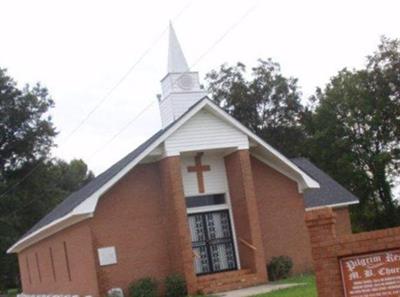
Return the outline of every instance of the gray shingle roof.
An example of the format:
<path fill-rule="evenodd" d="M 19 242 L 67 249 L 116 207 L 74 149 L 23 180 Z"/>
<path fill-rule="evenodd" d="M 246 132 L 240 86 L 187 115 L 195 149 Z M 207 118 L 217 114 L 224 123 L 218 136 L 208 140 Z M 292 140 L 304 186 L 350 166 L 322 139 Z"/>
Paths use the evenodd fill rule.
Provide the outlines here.
<path fill-rule="evenodd" d="M 157 140 L 183 117 L 204 100 L 211 100 L 206 96 L 193 105 L 184 113 L 180 117 L 163 129 L 160 130 L 135 149 L 109 168 L 80 189 L 70 195 L 40 220 L 18 240 L 21 240 L 34 232 L 58 219 L 63 217 L 88 198 L 110 180 Z"/>
<path fill-rule="evenodd" d="M 71 194 L 38 222 L 19 239 L 21 240 L 41 228 L 66 215 L 88 198 L 110 180 L 144 151 L 155 142 L 178 121 L 201 102 L 209 99 L 205 97 L 192 106 L 181 116 L 165 128 L 160 130 L 138 147 L 108 169 L 99 175 L 79 190 Z M 311 207 L 357 200 L 358 199 L 310 162 L 305 159 L 291 159 L 297 166 L 315 179 L 321 184 L 321 189 L 315 190 L 315 192 L 308 191 L 305 195 L 306 203 L 306 207 Z"/>
<path fill-rule="evenodd" d="M 331 205 L 345 203 L 355 203 L 359 201 L 359 199 L 349 191 L 320 169 L 310 161 L 305 158 L 295 158 L 290 160 L 302 170 L 317 181 L 320 185 L 320 189 L 312 189 L 306 190 L 304 194 L 305 206 L 306 208 L 310 208 Z"/>
<path fill-rule="evenodd" d="M 70 212 L 89 197 L 106 183 L 132 161 L 142 152 L 161 136 L 168 129 L 163 129 L 156 133 L 133 151 L 99 175 L 79 190 L 70 195 L 32 227 L 29 231 L 24 234 L 21 239 L 41 228 L 62 217 Z"/>

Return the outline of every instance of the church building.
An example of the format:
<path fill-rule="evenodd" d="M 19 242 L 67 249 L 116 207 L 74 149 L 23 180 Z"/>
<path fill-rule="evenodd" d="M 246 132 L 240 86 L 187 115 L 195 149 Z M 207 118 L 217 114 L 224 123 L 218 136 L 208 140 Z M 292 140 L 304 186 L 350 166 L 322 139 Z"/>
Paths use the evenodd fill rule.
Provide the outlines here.
<path fill-rule="evenodd" d="M 274 257 L 283 255 L 292 258 L 294 274 L 313 271 L 310 243 L 304 217 L 306 210 L 330 206 L 334 208 L 337 216 L 337 233 L 351 233 L 348 206 L 357 203 L 358 199 L 305 158 L 288 159 L 210 100 L 200 83 L 199 74 L 190 70 L 174 31 L 171 26 L 169 40 L 168 69 L 166 76 L 161 80 L 162 94 L 159 99 L 159 107 L 162 124 L 161 130 L 82 188 L 68 197 L 35 225 L 7 251 L 18 255 L 23 295 L 71 295 L 103 297 L 112 289 L 121 289 L 127 297 L 129 283 L 144 277 L 152 277 L 162 284 L 167 276 L 180 273 L 185 279 L 189 293 L 211 293 L 268 283 L 266 264 Z"/>

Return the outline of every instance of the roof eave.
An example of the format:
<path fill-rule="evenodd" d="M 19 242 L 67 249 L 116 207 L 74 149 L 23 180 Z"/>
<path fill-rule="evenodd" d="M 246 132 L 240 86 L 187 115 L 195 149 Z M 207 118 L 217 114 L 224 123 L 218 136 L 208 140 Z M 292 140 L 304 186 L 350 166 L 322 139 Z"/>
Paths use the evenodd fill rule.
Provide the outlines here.
<path fill-rule="evenodd" d="M 359 203 L 358 199 L 357 201 L 351 201 L 339 203 L 323 205 L 319 206 L 309 207 L 305 208 L 306 211 L 311 211 L 326 208 L 339 208 L 346 207 L 352 205 L 359 204 Z"/>
<path fill-rule="evenodd" d="M 28 235 L 17 242 L 7 250 L 8 254 L 21 252 L 21 251 L 45 238 L 49 237 L 57 232 L 82 221 L 92 217 L 93 215 L 92 213 L 80 214 L 76 214 L 72 212 L 63 217 L 58 219 Z"/>
<path fill-rule="evenodd" d="M 297 177 L 299 184 L 299 192 L 311 188 L 319 188 L 319 184 L 287 158 L 265 142 L 242 124 L 224 111 L 206 96 L 197 103 L 180 118 L 162 135 L 134 159 L 129 164 L 91 195 L 82 203 L 73 210 L 64 216 L 37 230 L 31 234 L 23 238 L 13 245 L 7 252 L 9 253 L 18 252 L 27 247 L 49 236 L 82 220 L 93 216 L 98 200 L 102 195 L 152 151 L 174 132 L 184 123 L 200 110 L 207 106 L 216 114 L 222 117 L 248 136 L 261 146 L 286 164 L 293 172 L 297 173 Z M 53 227 L 57 230 L 51 233 Z"/>

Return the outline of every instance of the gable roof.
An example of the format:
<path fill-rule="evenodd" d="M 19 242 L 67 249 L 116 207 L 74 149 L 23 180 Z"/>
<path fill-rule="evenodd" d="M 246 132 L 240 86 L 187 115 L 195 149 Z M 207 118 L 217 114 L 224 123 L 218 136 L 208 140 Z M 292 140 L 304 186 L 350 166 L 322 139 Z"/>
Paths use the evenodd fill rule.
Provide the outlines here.
<path fill-rule="evenodd" d="M 237 128 L 244 133 L 271 155 L 284 164 L 286 170 L 292 170 L 290 177 L 298 180 L 302 185 L 299 189 L 318 188 L 319 184 L 293 163 L 279 152 L 265 142 L 218 106 L 206 96 L 191 107 L 177 119 L 165 128 L 160 130 L 133 151 L 120 160 L 83 187 L 69 196 L 36 224 L 16 242 L 13 246 L 8 249 L 7 253 L 17 252 L 42 239 L 53 234 L 58 231 L 89 217 L 93 216 L 99 197 L 118 181 L 122 177 L 169 136 L 200 110 L 207 107 L 213 112 Z"/>
<path fill-rule="evenodd" d="M 295 158 L 290 160 L 297 165 L 301 169 L 316 180 L 320 184 L 320 188 L 316 189 L 309 189 L 304 192 L 304 196 L 305 206 L 307 210 L 328 206 L 335 207 L 345 206 L 359 203 L 359 199 L 349 191 L 307 159 L 305 158 Z"/>

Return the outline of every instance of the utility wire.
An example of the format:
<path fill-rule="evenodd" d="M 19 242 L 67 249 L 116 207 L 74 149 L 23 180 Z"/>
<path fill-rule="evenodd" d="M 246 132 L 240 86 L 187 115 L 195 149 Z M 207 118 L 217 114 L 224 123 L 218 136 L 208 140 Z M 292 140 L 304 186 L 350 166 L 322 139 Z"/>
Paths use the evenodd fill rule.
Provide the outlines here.
<path fill-rule="evenodd" d="M 188 71 L 189 71 L 199 63 L 203 59 L 224 39 L 242 22 L 243 22 L 246 17 L 258 6 L 258 2 L 243 13 L 239 19 L 229 26 L 220 37 L 213 42 L 210 47 L 209 47 L 196 59 L 194 63 L 190 65 Z M 153 100 L 146 106 L 130 121 L 121 129 L 115 134 L 100 148 L 93 153 L 89 158 L 91 161 L 96 155 L 102 151 L 116 139 L 120 135 L 127 129 L 142 115 L 157 101 Z M 181 73 L 172 83 L 174 86 L 185 73 Z"/>
<path fill-rule="evenodd" d="M 142 60 L 148 55 L 151 50 L 159 41 L 168 30 L 168 26 L 166 26 L 162 32 L 158 35 L 150 45 L 142 54 L 136 61 L 116 83 L 102 98 L 89 112 L 78 124 L 67 136 L 64 141 L 65 142 L 61 145 L 65 145 L 68 141 L 88 120 L 113 93 L 127 78 L 133 71 Z M 8 193 L 13 190 L 26 180 L 30 176 L 33 174 L 42 163 L 38 163 L 37 165 L 33 167 L 30 171 L 17 182 L 13 185 L 0 194 L 0 198 L 4 197 Z M 182 8 L 174 18 L 174 19 L 178 19 L 186 10 L 192 3 L 192 1 L 190 1 Z"/>
<path fill-rule="evenodd" d="M 229 27 L 227 29 L 203 54 L 198 57 L 194 63 L 190 65 L 189 70 L 190 70 L 209 54 L 218 44 L 242 22 L 243 22 L 246 17 L 257 7 L 259 2 L 257 2 L 254 6 L 250 7 L 238 20 Z M 126 124 L 115 134 L 101 147 L 90 156 L 90 160 L 91 159 L 109 145 L 120 135 L 132 124 L 146 112 L 157 100 L 152 100 L 149 104 L 144 107 L 133 119 Z M 36 199 L 31 201 L 26 205 L 10 213 L 11 216 L 18 211 L 32 204 Z M 178 78 L 173 81 L 173 85 L 174 84 L 185 74 L 181 74 Z M 33 172 L 35 168 L 30 172 L 29 172 L 24 180 Z M 8 191 L 0 195 L 0 198 L 5 195 Z M 17 186 L 22 182 L 22 181 L 15 185 Z M 162 33 L 164 34 L 166 30 Z"/>

